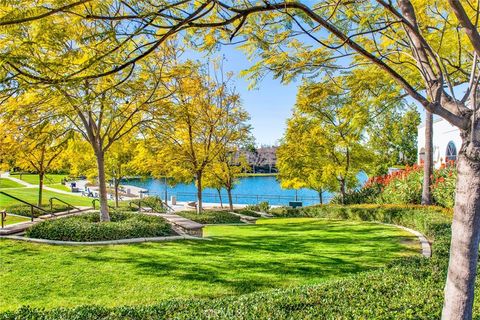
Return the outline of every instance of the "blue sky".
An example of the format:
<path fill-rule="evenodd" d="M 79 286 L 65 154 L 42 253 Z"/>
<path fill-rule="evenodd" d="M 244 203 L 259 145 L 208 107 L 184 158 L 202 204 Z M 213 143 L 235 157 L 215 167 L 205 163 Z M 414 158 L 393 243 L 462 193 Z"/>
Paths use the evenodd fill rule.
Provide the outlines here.
<path fill-rule="evenodd" d="M 291 116 L 296 97 L 298 83 L 291 83 L 287 85 L 282 85 L 280 81 L 268 76 L 259 83 L 256 89 L 248 90 L 249 83 L 247 79 L 242 78 L 238 76 L 240 71 L 247 68 L 252 65 L 243 52 L 233 46 L 222 46 L 219 52 L 214 55 L 217 56 L 225 55 L 225 60 L 224 67 L 225 71 L 233 71 L 237 75 L 235 81 L 236 88 L 240 95 L 242 100 L 243 106 L 249 113 L 251 117 L 252 132 L 258 145 L 266 144 L 270 145 L 277 144 L 279 139 L 283 136 L 287 119 Z"/>

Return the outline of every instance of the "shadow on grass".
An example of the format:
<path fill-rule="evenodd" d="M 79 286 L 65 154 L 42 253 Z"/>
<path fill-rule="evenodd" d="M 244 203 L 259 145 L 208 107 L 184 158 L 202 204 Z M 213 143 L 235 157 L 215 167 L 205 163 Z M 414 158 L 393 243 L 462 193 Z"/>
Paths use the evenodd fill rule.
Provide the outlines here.
<path fill-rule="evenodd" d="M 373 224 L 356 224 L 337 222 L 313 221 L 309 223 L 267 224 L 243 226 L 225 226 L 213 227 L 213 241 L 205 242 L 185 241 L 173 243 L 153 244 L 140 244 L 117 250 L 112 254 L 108 248 L 98 248 L 94 254 L 84 254 L 77 258 L 97 263 L 117 264 L 118 266 L 127 265 L 135 270 L 136 275 L 176 280 L 192 288 L 216 285 L 227 287 L 232 294 L 241 294 L 276 287 L 295 282 L 309 283 L 360 272 L 385 265 L 398 253 L 415 253 L 419 250 L 401 244 L 409 237 L 392 236 L 392 230 L 384 226 Z"/>

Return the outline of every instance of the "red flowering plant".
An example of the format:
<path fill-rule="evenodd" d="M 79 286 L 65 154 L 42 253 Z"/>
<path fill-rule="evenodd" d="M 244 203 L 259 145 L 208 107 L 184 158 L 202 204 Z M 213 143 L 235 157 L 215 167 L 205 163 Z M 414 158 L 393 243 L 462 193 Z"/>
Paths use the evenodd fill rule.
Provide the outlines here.
<path fill-rule="evenodd" d="M 454 206 L 455 191 L 455 186 L 457 175 L 455 164 L 453 161 L 441 165 L 440 169 L 434 171 L 433 175 L 432 180 L 431 190 L 434 203 L 441 206 L 445 207 L 450 208 Z"/>
<path fill-rule="evenodd" d="M 376 179 L 377 181 L 381 181 L 383 188 L 382 192 L 377 199 L 377 203 L 406 204 L 419 204 L 421 200 L 422 181 L 423 171 L 422 166 L 415 165 L 411 166 L 408 166 L 403 170 L 396 171 Z"/>

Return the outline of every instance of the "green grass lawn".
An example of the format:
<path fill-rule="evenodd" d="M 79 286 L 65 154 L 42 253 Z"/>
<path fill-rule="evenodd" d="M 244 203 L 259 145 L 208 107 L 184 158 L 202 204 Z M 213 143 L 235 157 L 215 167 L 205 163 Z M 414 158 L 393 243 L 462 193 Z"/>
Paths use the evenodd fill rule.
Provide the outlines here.
<path fill-rule="evenodd" d="M 63 174 L 46 174 L 44 178 L 44 184 L 47 185 L 56 184 L 60 184 L 62 180 L 68 176 L 69 175 Z M 12 174 L 12 177 L 23 180 L 24 181 L 31 184 L 38 185 L 39 181 L 39 176 L 36 174 Z"/>
<path fill-rule="evenodd" d="M 60 184 L 54 184 L 48 185 L 48 187 L 63 191 L 71 192 L 71 187 L 68 185 L 69 186 L 63 185 L 59 183 Z"/>
<path fill-rule="evenodd" d="M 184 241 L 111 246 L 85 246 L 81 247 L 53 246 L 0 239 L 0 310 L 12 310 L 24 305 L 47 308 L 85 304 L 97 304 L 107 306 L 149 304 L 172 298 L 205 298 L 248 293 L 254 291 L 316 283 L 383 266 L 393 259 L 403 255 L 419 254 L 419 246 L 415 238 L 401 229 L 377 224 L 304 218 L 259 220 L 257 225 L 231 226 L 207 226 L 205 232 L 213 241 Z"/>
<path fill-rule="evenodd" d="M 70 195 L 58 193 L 46 190 L 43 190 L 43 194 L 44 204 L 48 204 L 48 200 L 52 197 L 56 197 L 61 199 L 73 205 L 82 206 L 92 206 L 92 199 L 90 198 L 74 195 Z M 36 204 L 38 200 L 38 188 L 23 188 L 19 189 L 4 190 L 9 194 L 16 197 L 33 204 Z M 9 206 L 16 205 L 20 204 L 20 202 L 0 194 L 0 207 L 4 208 L 8 208 Z"/>
<path fill-rule="evenodd" d="M 4 178 L 0 178 L 0 189 L 15 188 L 20 188 L 24 187 L 24 186 L 14 181 Z"/>
<path fill-rule="evenodd" d="M 23 222 L 30 221 L 30 219 L 28 218 L 16 216 L 8 215 L 7 213 L 7 219 L 6 217 L 5 225 L 8 225 Z M 1 261 L 0 263 L 1 265 Z"/>

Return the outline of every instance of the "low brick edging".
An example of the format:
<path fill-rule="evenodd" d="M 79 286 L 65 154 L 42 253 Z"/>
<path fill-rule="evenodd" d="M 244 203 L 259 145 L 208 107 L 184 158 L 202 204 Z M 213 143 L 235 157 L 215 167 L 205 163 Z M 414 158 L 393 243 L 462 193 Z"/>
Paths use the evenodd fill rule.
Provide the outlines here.
<path fill-rule="evenodd" d="M 404 230 L 416 236 L 420 242 L 422 251 L 422 255 L 427 258 L 431 258 L 432 252 L 431 245 L 427 238 L 421 233 L 413 229 L 412 229 L 399 225 L 385 223 L 381 223 L 389 226 L 393 226 Z"/>
<path fill-rule="evenodd" d="M 161 242 L 165 241 L 186 240 L 199 240 L 210 241 L 211 239 L 206 238 L 202 238 L 186 235 L 180 235 L 176 236 L 157 237 L 143 238 L 121 239 L 117 240 L 101 241 L 84 242 L 68 241 L 53 240 L 43 239 L 30 238 L 21 236 L 1 236 L 0 239 L 6 239 L 22 241 L 30 242 L 35 243 L 55 245 L 68 245 L 72 246 L 83 245 L 81 246 L 90 245 L 113 245 L 128 244 L 150 242 Z"/>

